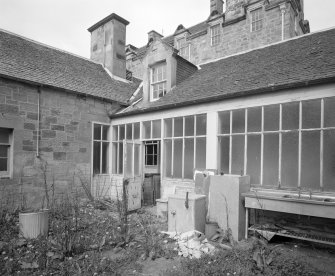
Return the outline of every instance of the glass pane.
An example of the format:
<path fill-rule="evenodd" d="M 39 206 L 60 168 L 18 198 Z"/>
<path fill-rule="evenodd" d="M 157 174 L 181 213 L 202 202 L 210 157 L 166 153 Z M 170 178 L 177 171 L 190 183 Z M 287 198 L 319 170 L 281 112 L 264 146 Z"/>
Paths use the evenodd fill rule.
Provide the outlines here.
<path fill-rule="evenodd" d="M 298 165 L 299 143 L 299 136 L 297 132 L 291 133 L 282 133 L 282 161 L 281 168 L 282 166 L 281 185 L 282 187 L 293 188 L 298 188 Z"/>
<path fill-rule="evenodd" d="M 321 124 L 321 101 L 319 100 L 314 100 L 310 101 L 303 101 L 302 104 L 302 127 L 303 129 L 314 128 L 320 128 Z"/>
<path fill-rule="evenodd" d="M 206 135 L 206 123 L 207 115 L 205 114 L 203 115 L 197 115 L 196 118 L 196 135 Z"/>
<path fill-rule="evenodd" d="M 182 158 L 183 146 L 182 139 L 177 139 L 175 140 L 174 141 L 174 156 L 173 177 L 176 178 L 182 178 Z"/>
<path fill-rule="evenodd" d="M 151 144 L 147 144 L 146 147 L 146 154 L 153 154 L 153 145 Z"/>
<path fill-rule="evenodd" d="M 232 155 L 231 159 L 232 165 L 231 164 L 232 168 L 231 174 L 242 175 L 244 174 L 244 150 L 245 140 L 244 135 L 240 135 L 236 136 L 232 136 Z"/>
<path fill-rule="evenodd" d="M 279 130 L 279 124 L 280 106 L 278 105 L 272 105 L 268 106 L 265 106 L 264 109 L 264 130 L 267 131 L 275 131 Z"/>
<path fill-rule="evenodd" d="M 249 108 L 248 111 L 248 132 L 259 132 L 261 131 L 261 127 L 262 111 L 261 107 L 257 107 L 255 108 Z"/>
<path fill-rule="evenodd" d="M 108 172 L 108 149 L 109 143 L 107 142 L 103 142 L 102 145 L 102 174 L 107 174 Z"/>
<path fill-rule="evenodd" d="M 136 139 L 140 139 L 140 123 L 134 123 L 134 135 L 133 139 L 135 140 Z"/>
<path fill-rule="evenodd" d="M 9 159 L 4 158 L 0 158 L 0 172 L 7 172 L 8 168 L 7 166 L 8 160 Z"/>
<path fill-rule="evenodd" d="M 206 138 L 202 137 L 204 138 L 196 138 L 196 161 L 195 168 L 200 169 L 206 169 Z"/>
<path fill-rule="evenodd" d="M 9 130 L 4 128 L 0 128 L 0 143 L 9 143 L 9 136 L 10 132 Z"/>
<path fill-rule="evenodd" d="M 302 150 L 301 163 L 302 161 L 301 168 L 301 187 L 304 189 L 320 190 L 320 131 L 314 131 L 310 132 L 302 132 Z"/>
<path fill-rule="evenodd" d="M 335 130 L 324 131 L 324 143 L 323 172 L 323 182 L 324 190 L 326 191 L 330 191 L 334 192 L 335 190 Z"/>
<path fill-rule="evenodd" d="M 219 115 L 219 134 L 229 134 L 230 132 L 230 112 L 228 111 L 224 111 L 226 112 L 220 112 Z"/>
<path fill-rule="evenodd" d="M 335 97 L 331 97 L 333 98 L 326 98 L 324 101 L 324 126 L 327 127 L 335 127 Z"/>
<path fill-rule="evenodd" d="M 189 117 L 185 117 L 185 136 L 194 136 L 194 116 L 187 116 Z"/>
<path fill-rule="evenodd" d="M 118 170 L 118 174 L 122 174 L 123 172 L 123 143 L 119 143 L 119 150 L 118 163 L 119 167 Z"/>
<path fill-rule="evenodd" d="M 126 146 L 126 154 L 125 167 L 126 165 L 125 172 L 125 176 L 128 177 L 133 177 L 132 167 L 133 165 L 133 144 L 131 143 L 127 143 Z"/>
<path fill-rule="evenodd" d="M 101 140 L 101 125 L 95 124 L 94 125 L 94 139 L 97 140 Z"/>
<path fill-rule="evenodd" d="M 232 128 L 232 132 L 235 133 L 244 133 L 245 131 L 245 110 L 243 109 L 239 110 L 234 110 L 233 113 L 233 120 L 232 124 L 233 124 Z"/>
<path fill-rule="evenodd" d="M 113 126 L 113 134 L 112 138 L 113 136 L 113 141 L 117 141 L 118 139 L 118 126 Z"/>
<path fill-rule="evenodd" d="M 101 155 L 100 142 L 94 142 L 93 157 L 93 170 L 94 174 L 99 174 L 100 172 L 100 157 Z"/>
<path fill-rule="evenodd" d="M 172 141 L 170 140 L 165 140 L 164 143 L 164 155 L 165 175 L 167 177 L 172 177 L 171 161 L 172 159 Z"/>
<path fill-rule="evenodd" d="M 179 137 L 183 136 L 183 118 L 181 117 L 177 117 L 179 118 L 174 118 L 174 137 Z"/>
<path fill-rule="evenodd" d="M 279 171 L 279 134 L 265 134 L 264 137 L 264 143 L 263 172 L 263 185 L 266 186 L 272 186 L 277 187 L 278 185 L 279 177 L 278 179 Z"/>
<path fill-rule="evenodd" d="M 117 147 L 118 143 L 112 143 L 112 174 L 117 174 L 117 160 L 118 162 L 117 155 Z"/>
<path fill-rule="evenodd" d="M 134 161 L 134 172 L 135 176 L 139 176 L 140 174 L 140 145 L 136 144 L 135 144 Z"/>
<path fill-rule="evenodd" d="M 282 129 L 285 130 L 291 130 L 298 129 L 299 127 L 299 105 L 300 104 L 297 102 L 292 103 L 282 104 Z"/>
<path fill-rule="evenodd" d="M 145 165 L 148 166 L 152 166 L 153 164 L 153 155 L 146 155 L 145 158 Z"/>
<path fill-rule="evenodd" d="M 261 161 L 261 136 L 259 135 L 250 135 L 246 138 L 248 138 L 247 155 L 247 175 L 250 175 L 250 183 L 253 184 L 260 184 Z"/>
<path fill-rule="evenodd" d="M 172 137 L 172 119 L 166 119 L 164 120 L 165 124 L 165 137 Z"/>
<path fill-rule="evenodd" d="M 229 137 L 220 137 L 219 140 L 219 147 L 220 153 L 219 151 L 220 156 L 219 173 L 229 174 Z"/>
<path fill-rule="evenodd" d="M 151 138 L 161 138 L 161 120 L 157 120 L 153 121 L 153 137 Z"/>
<path fill-rule="evenodd" d="M 7 158 L 8 156 L 8 150 L 9 146 L 1 145 L 0 146 L 0 157 Z"/>
<path fill-rule="evenodd" d="M 103 125 L 102 127 L 103 131 L 102 140 L 108 141 L 106 140 L 108 140 L 108 134 L 109 126 Z"/>
<path fill-rule="evenodd" d="M 143 139 L 150 139 L 151 137 L 151 121 L 145 121 L 147 122 L 143 122 L 143 128 L 142 133 Z"/>
<path fill-rule="evenodd" d="M 185 147 L 184 166 L 184 178 L 188 179 L 192 179 L 193 178 L 194 160 L 194 139 L 192 138 L 188 139 L 185 139 Z"/>
<path fill-rule="evenodd" d="M 121 141 L 125 139 L 125 125 L 120 125 L 119 128 L 119 140 Z"/>
<path fill-rule="evenodd" d="M 126 127 L 126 139 L 131 140 L 132 140 L 132 124 L 127 124 Z"/>

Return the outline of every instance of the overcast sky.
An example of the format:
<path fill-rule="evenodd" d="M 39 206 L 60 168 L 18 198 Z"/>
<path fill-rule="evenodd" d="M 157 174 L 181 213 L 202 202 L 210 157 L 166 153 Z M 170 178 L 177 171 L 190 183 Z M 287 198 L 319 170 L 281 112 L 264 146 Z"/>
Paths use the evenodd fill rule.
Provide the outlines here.
<path fill-rule="evenodd" d="M 147 33 L 153 29 L 165 36 L 173 33 L 179 24 L 189 27 L 204 20 L 208 17 L 210 0 L 0 0 L 0 28 L 13 32 L 38 41 L 85 57 L 89 57 L 90 45 L 90 35 L 87 28 L 111 13 L 116 13 L 130 22 L 127 28 L 127 44 L 132 44 L 138 47 L 143 46 L 147 41 Z M 310 20 L 311 31 L 315 31 L 335 27 L 335 0 L 305 0 L 305 19 Z"/>

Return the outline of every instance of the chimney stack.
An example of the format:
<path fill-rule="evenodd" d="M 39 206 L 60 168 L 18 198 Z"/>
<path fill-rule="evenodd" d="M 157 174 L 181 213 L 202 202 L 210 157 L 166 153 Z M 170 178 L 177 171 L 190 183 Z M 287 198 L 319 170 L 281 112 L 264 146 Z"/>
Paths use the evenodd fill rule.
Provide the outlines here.
<path fill-rule="evenodd" d="M 226 0 L 226 4 L 225 19 L 226 22 L 239 18 L 245 15 L 244 4 L 244 0 Z"/>
<path fill-rule="evenodd" d="M 157 32 L 153 30 L 149 32 L 148 33 L 148 43 L 151 39 L 154 40 L 157 38 L 161 38 L 164 36 L 162 35 Z"/>
<path fill-rule="evenodd" d="M 210 0 L 210 15 L 212 15 L 215 10 L 216 12 L 217 10 L 218 14 L 222 14 L 223 12 L 223 4 L 224 4 L 223 0 Z"/>
<path fill-rule="evenodd" d="M 100 63 L 109 70 L 112 75 L 125 79 L 126 79 L 126 56 L 125 52 L 126 32 L 126 26 L 130 23 L 113 12 L 112 14 L 103 19 L 92 26 L 88 30 L 91 34 L 91 59 L 96 62 Z"/>

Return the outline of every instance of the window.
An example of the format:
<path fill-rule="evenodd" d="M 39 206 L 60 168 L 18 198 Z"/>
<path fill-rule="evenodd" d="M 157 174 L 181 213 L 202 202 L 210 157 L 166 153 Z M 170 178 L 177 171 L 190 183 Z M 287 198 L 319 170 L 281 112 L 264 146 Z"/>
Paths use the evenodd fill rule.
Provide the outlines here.
<path fill-rule="evenodd" d="M 199 115 L 166 119 L 164 121 L 165 126 L 164 141 L 164 176 L 170 178 L 189 179 L 193 179 L 193 171 L 195 168 L 202 169 L 206 169 L 206 114 Z"/>
<path fill-rule="evenodd" d="M 143 129 L 142 134 L 142 138 L 145 140 L 160 139 L 161 137 L 161 120 L 156 120 L 152 121 L 145 121 L 142 123 Z"/>
<path fill-rule="evenodd" d="M 136 140 L 140 138 L 140 123 L 132 123 L 128 124 L 125 124 L 113 126 L 112 143 L 112 173 L 115 174 L 123 174 L 123 162 L 124 152 L 123 143 L 124 140 Z M 135 153 L 139 153 L 137 146 L 135 148 Z"/>
<path fill-rule="evenodd" d="M 188 60 L 189 60 L 190 56 L 189 55 L 189 44 L 187 44 L 186 39 L 186 37 L 183 37 L 177 40 L 177 48 L 179 51 L 179 55 Z"/>
<path fill-rule="evenodd" d="M 250 12 L 251 16 L 251 30 L 252 32 L 260 30 L 263 28 L 263 13 L 262 8 L 261 8 L 254 10 Z"/>
<path fill-rule="evenodd" d="M 157 166 L 158 164 L 158 155 L 159 157 L 158 150 L 158 142 L 156 141 L 154 142 L 146 142 L 145 147 L 145 166 Z"/>
<path fill-rule="evenodd" d="M 11 175 L 11 153 L 12 145 L 11 147 L 12 135 L 12 129 L 2 128 L 0 128 L 0 178 L 3 177 L 10 177 Z"/>
<path fill-rule="evenodd" d="M 158 99 L 162 97 L 167 93 L 167 89 L 166 84 L 167 84 L 166 75 L 166 63 L 162 63 L 162 64 L 157 65 L 151 69 L 151 100 L 153 101 Z"/>
<path fill-rule="evenodd" d="M 335 117 L 334 113 L 335 107 L 335 97 L 318 99 L 256 107 L 219 112 L 219 167 L 222 172 L 234 174 L 248 174 L 251 178 L 251 184 L 274 188 L 300 189 L 305 190 L 335 192 Z"/>
<path fill-rule="evenodd" d="M 221 30 L 220 28 L 220 24 L 218 24 L 212 27 L 211 28 L 211 45 L 214 46 L 219 44 L 220 42 L 221 37 L 220 30 Z"/>
<path fill-rule="evenodd" d="M 93 135 L 93 173 L 96 174 L 107 174 L 108 172 L 108 153 L 109 147 L 108 136 L 109 126 L 107 125 L 98 124 L 94 124 Z"/>

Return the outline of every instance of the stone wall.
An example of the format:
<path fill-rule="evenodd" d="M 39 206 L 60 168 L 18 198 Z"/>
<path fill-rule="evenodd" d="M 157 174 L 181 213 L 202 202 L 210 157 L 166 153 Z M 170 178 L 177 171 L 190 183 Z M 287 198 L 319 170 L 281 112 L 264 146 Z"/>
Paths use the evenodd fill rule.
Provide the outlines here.
<path fill-rule="evenodd" d="M 50 88 L 41 88 L 40 97 L 40 133 L 38 133 L 38 87 L 0 78 L 0 127 L 13 129 L 13 137 L 12 146 L 13 150 L 12 163 L 13 172 L 11 179 L 0 179 L 0 190 L 7 189 L 3 193 L 13 192 L 17 195 L 20 189 L 26 197 L 28 205 L 39 205 L 44 194 L 44 170 L 49 188 L 54 185 L 57 195 L 76 185 L 80 185 L 79 176 L 90 184 L 92 148 L 92 122 L 109 123 L 108 111 L 117 109 L 119 105 L 109 103 L 87 96 L 87 97 Z M 40 167 L 47 164 L 45 170 Z"/>

